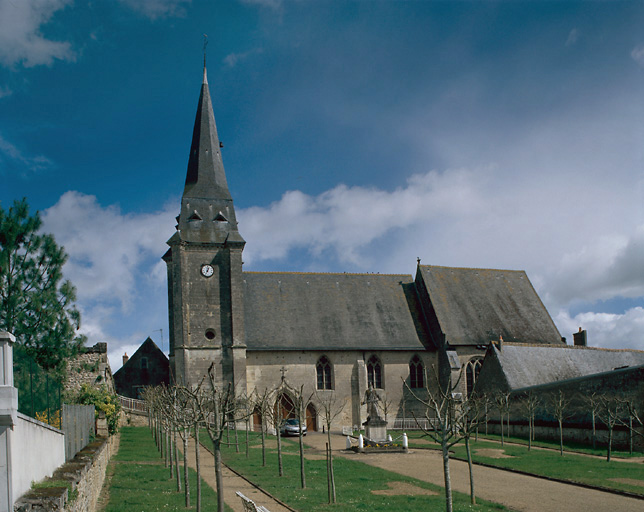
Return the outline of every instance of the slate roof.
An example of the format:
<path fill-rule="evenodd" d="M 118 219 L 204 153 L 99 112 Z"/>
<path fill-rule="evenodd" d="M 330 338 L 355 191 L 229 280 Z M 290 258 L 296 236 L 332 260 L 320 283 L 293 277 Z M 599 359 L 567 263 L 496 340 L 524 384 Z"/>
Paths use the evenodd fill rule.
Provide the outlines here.
<path fill-rule="evenodd" d="M 562 344 L 559 332 L 524 271 L 462 268 L 423 265 L 419 265 L 418 271 L 425 284 L 434 314 L 447 341 L 451 346 L 466 345 L 483 345 L 492 340 L 498 340 L 501 334 L 506 341 L 518 341 L 528 343 Z"/>
<path fill-rule="evenodd" d="M 420 321 L 421 315 L 412 275 L 285 273 L 244 272 L 244 316 L 246 343 L 249 350 L 425 350 L 427 335 Z"/>
<path fill-rule="evenodd" d="M 536 346 L 504 343 L 500 352 L 495 346 L 492 350 L 502 369 L 508 383 L 510 390 L 515 391 L 519 389 L 598 374 L 628 367 L 636 367 L 644 364 L 644 351 L 607 349 L 569 346 Z"/>

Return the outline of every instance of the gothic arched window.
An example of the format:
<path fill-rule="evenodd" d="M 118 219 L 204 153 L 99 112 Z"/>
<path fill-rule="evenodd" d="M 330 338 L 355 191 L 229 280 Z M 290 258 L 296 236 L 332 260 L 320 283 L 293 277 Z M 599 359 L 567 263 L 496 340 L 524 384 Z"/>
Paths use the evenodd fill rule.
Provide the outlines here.
<path fill-rule="evenodd" d="M 468 397 L 472 393 L 482 367 L 482 359 L 473 359 L 468 362 L 466 369 L 467 393 Z"/>
<path fill-rule="evenodd" d="M 374 355 L 368 360 L 367 365 L 367 369 L 368 385 L 372 386 L 370 387 L 382 389 L 382 365 L 378 357 Z"/>
<path fill-rule="evenodd" d="M 418 355 L 414 355 L 409 364 L 410 378 L 410 387 L 414 389 L 420 388 L 424 388 L 424 367 L 422 362 Z"/>
<path fill-rule="evenodd" d="M 317 385 L 317 389 L 324 390 L 329 390 L 333 389 L 332 382 L 332 371 L 331 364 L 329 360 L 326 356 L 321 356 L 316 365 Z"/>

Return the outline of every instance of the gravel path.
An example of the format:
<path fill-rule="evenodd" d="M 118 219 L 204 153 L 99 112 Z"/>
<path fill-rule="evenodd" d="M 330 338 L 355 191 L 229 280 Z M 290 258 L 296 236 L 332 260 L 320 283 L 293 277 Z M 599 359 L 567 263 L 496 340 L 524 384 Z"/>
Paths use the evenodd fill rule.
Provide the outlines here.
<path fill-rule="evenodd" d="M 225 503 L 231 507 L 235 512 L 245 512 L 240 498 L 235 493 L 239 491 L 252 500 L 258 505 L 262 505 L 268 508 L 272 512 L 290 512 L 289 510 L 261 491 L 225 467 L 224 466 L 223 471 L 224 499 Z M 216 490 L 216 485 L 214 467 L 214 456 L 202 446 L 200 453 L 200 461 L 202 477 L 206 483 Z M 192 437 L 189 442 L 188 457 L 188 463 L 191 468 L 196 469 L 196 461 L 194 444 L 194 440 Z M 196 489 L 191 489 L 191 500 L 194 505 L 196 498 Z"/>
<path fill-rule="evenodd" d="M 482 466 L 475 466 L 474 471 L 477 497 L 502 504 L 514 510 L 529 512 L 607 512 L 642 512 L 644 508 L 644 500 L 621 496 L 606 492 L 588 489 L 570 484 L 565 484 Z M 442 458 L 439 452 L 432 450 L 412 450 L 407 454 L 357 454 L 353 452 L 345 451 L 346 437 L 339 435 L 331 435 L 334 454 L 362 462 L 404 475 L 443 486 Z M 453 490 L 469 494 L 469 470 L 466 462 L 451 460 L 450 465 L 452 486 Z M 327 436 L 319 433 L 310 433 L 306 438 L 306 443 L 315 450 L 324 453 Z"/>

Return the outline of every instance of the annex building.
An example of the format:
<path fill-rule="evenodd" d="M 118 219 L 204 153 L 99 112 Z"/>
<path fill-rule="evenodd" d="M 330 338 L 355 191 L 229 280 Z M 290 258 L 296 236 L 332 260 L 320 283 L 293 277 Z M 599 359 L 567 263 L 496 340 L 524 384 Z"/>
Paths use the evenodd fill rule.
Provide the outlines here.
<path fill-rule="evenodd" d="M 319 396 L 331 394 L 346 405 L 334 426 L 359 425 L 366 420 L 365 394 L 369 386 L 375 388 L 386 406 L 388 423 L 410 415 L 415 405 L 407 388 L 421 390 L 428 383 L 434 387 L 434 374 L 464 375 L 458 384 L 464 394 L 472 388 L 490 343 L 502 339 L 521 344 L 566 345 L 524 271 L 439 267 L 417 263 L 414 275 L 276 272 L 247 272 L 243 270 L 244 239 L 236 219 L 234 204 L 227 185 L 205 68 L 176 231 L 168 241 L 169 249 L 163 258 L 167 265 L 170 333 L 170 380 L 190 385 L 198 385 L 213 362 L 219 384 L 233 383 L 237 391 L 245 393 L 276 389 L 282 378 L 291 386 Z M 307 408 L 309 430 L 318 428 L 318 411 L 314 398 Z"/>

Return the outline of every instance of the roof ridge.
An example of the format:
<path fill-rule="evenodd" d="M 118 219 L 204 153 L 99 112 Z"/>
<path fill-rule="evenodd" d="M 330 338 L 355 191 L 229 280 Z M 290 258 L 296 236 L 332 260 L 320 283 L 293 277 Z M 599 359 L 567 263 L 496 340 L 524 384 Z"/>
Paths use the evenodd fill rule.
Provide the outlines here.
<path fill-rule="evenodd" d="M 631 352 L 644 353 L 644 350 L 622 348 L 620 349 L 600 347 L 594 347 L 563 344 L 536 344 L 532 343 L 510 342 L 503 341 L 503 346 L 520 347 L 530 347 L 557 348 L 566 349 L 589 350 L 611 352 Z"/>
<path fill-rule="evenodd" d="M 402 273 L 398 274 L 378 273 L 361 273 L 339 272 L 300 272 L 278 271 L 243 271 L 244 274 L 278 274 L 301 275 L 333 275 L 340 276 L 344 275 L 349 276 L 399 276 L 412 277 L 411 274 L 406 274 Z"/>
<path fill-rule="evenodd" d="M 420 267 L 433 268 L 449 269 L 464 270 L 497 271 L 508 272 L 527 273 L 522 269 L 504 269 L 481 267 L 460 267 L 437 265 L 422 265 L 421 263 Z"/>

